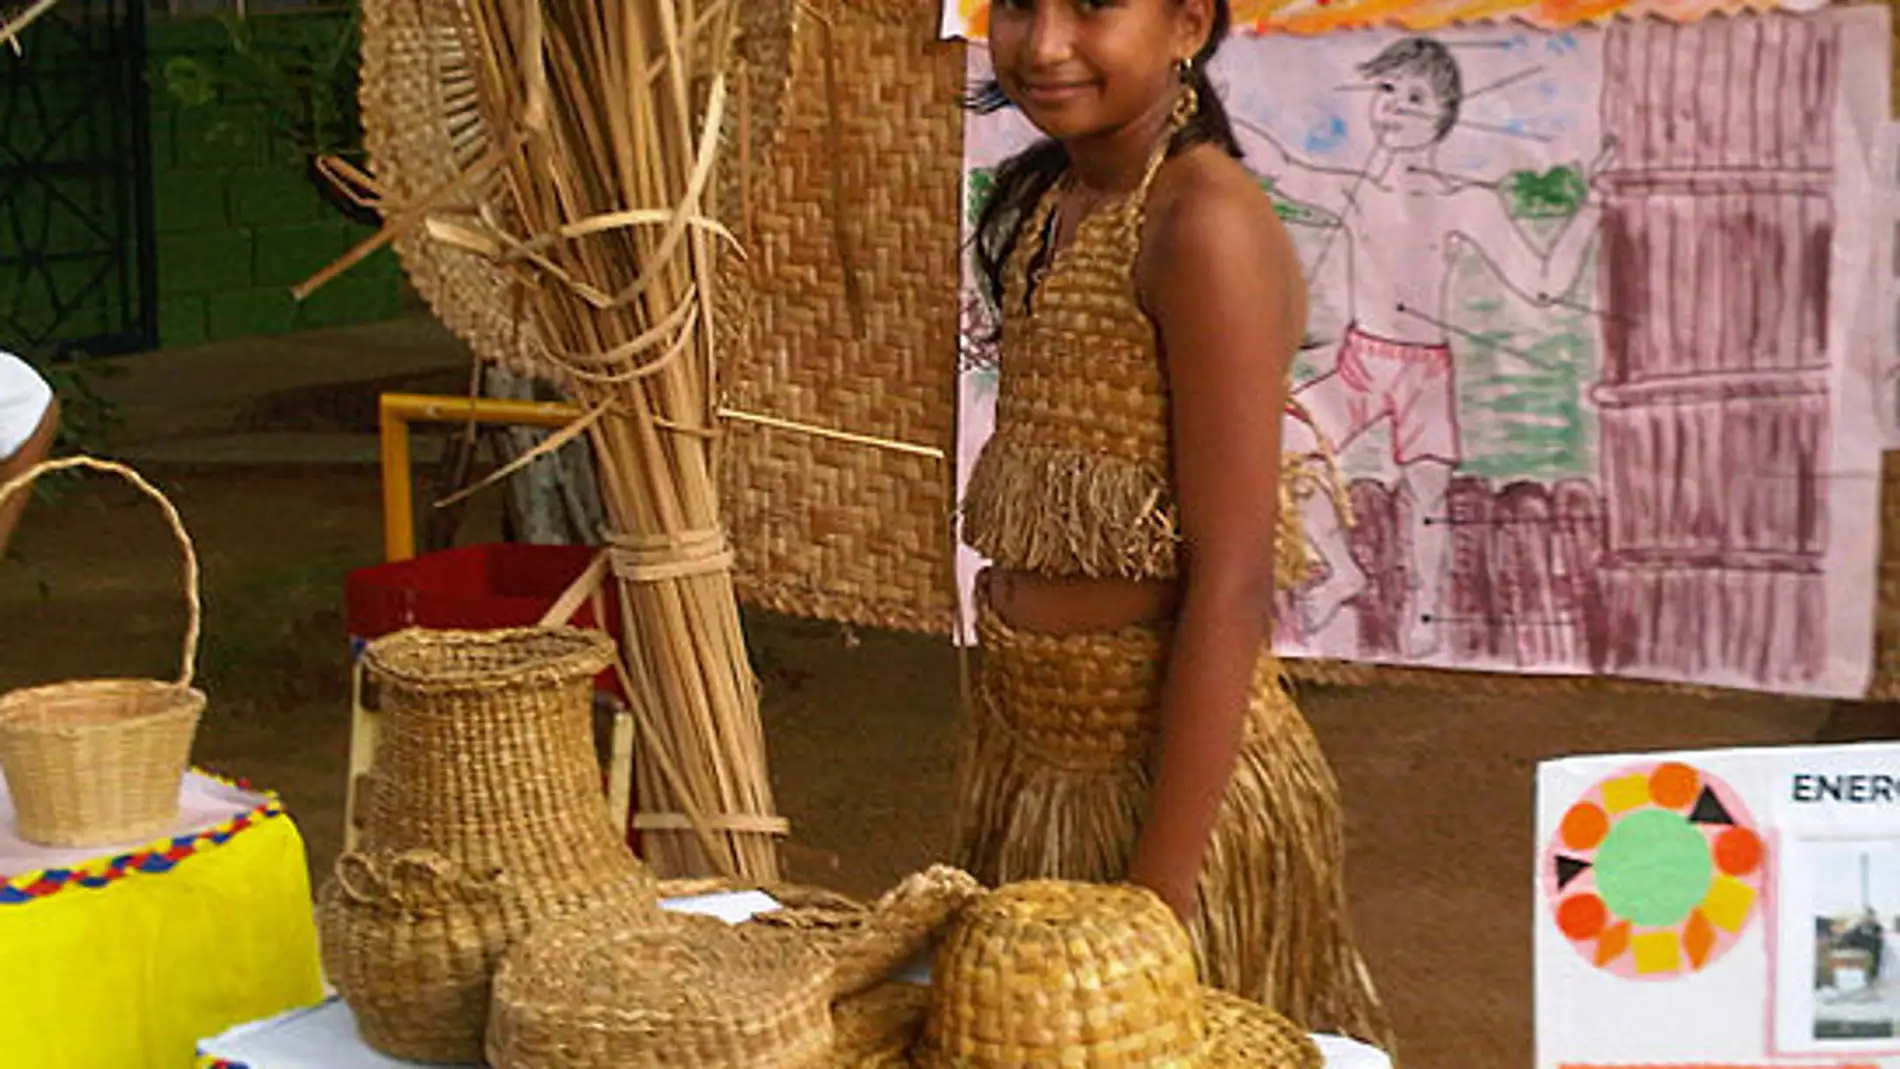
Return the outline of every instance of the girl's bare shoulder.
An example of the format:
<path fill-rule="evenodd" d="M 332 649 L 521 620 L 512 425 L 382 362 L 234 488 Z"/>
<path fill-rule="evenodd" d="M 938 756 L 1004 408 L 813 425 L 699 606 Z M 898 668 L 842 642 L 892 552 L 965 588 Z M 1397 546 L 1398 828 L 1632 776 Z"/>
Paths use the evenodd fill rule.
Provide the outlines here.
<path fill-rule="evenodd" d="M 1142 237 L 1142 272 L 1169 271 L 1241 270 L 1276 276 L 1297 263 L 1290 239 L 1261 183 L 1243 164 L 1213 145 L 1196 145 L 1168 161 L 1157 175 L 1146 206 Z"/>

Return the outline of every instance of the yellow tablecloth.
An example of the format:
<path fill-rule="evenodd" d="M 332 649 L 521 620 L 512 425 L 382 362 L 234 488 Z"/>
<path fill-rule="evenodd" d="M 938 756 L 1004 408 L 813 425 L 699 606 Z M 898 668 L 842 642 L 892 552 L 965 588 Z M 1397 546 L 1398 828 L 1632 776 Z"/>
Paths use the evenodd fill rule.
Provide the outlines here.
<path fill-rule="evenodd" d="M 235 1025 L 319 1002 L 323 992 L 304 845 L 297 828 L 275 800 L 193 773 L 182 786 L 180 824 L 169 838 L 117 851 L 54 851 L 32 847 L 14 838 L 11 806 L 0 780 L 0 1066 L 23 1069 L 190 1069 L 198 1040 Z"/>

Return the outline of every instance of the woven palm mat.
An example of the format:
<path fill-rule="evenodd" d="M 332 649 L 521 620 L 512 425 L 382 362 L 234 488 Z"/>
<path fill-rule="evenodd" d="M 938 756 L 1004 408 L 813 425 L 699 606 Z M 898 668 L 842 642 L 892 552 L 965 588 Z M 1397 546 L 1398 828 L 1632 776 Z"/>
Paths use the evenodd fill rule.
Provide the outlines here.
<path fill-rule="evenodd" d="M 765 181 L 749 181 L 749 204 L 739 213 L 751 302 L 745 338 L 721 352 L 728 407 L 744 412 L 943 453 L 943 458 L 736 420 L 727 423 L 722 479 L 742 598 L 767 609 L 852 623 L 948 634 L 954 610 L 949 500 L 956 408 L 957 234 L 963 120 L 956 103 L 963 81 L 963 46 L 935 40 L 936 0 L 820 0 L 802 7 L 793 46 L 791 79 Z"/>

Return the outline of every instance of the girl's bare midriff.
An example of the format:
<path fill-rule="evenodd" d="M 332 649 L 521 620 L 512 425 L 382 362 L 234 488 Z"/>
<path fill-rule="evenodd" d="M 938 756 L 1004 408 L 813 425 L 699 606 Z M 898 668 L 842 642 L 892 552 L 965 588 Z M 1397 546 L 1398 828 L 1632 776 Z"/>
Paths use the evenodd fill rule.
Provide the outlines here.
<path fill-rule="evenodd" d="M 1164 624 L 1173 618 L 1177 603 L 1176 582 L 1169 580 L 1137 580 L 1053 577 L 1030 572 L 991 567 L 978 574 L 977 591 L 1003 623 L 1017 630 L 1058 635 L 1108 632 L 1131 626 Z"/>

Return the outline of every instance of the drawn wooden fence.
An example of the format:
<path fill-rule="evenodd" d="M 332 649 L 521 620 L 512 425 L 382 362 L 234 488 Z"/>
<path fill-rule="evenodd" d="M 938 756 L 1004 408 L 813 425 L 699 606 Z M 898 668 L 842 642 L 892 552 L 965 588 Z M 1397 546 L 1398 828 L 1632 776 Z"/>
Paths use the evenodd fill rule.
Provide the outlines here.
<path fill-rule="evenodd" d="M 1833 110 L 1840 54 L 1839 29 L 1816 20 L 1766 15 L 1674 26 L 1648 21 L 1616 24 L 1607 30 L 1602 103 L 1603 129 L 1619 141 L 1615 169 L 1597 179 L 1605 191 L 1600 270 L 1605 350 L 1603 379 L 1592 395 L 1600 414 L 1600 469 L 1607 519 L 1603 579 L 1611 669 L 1699 674 L 1733 673 L 1762 683 L 1810 679 L 1822 669 L 1826 589 L 1821 569 L 1828 528 L 1820 473 L 1828 437 L 1827 325 L 1833 229 Z"/>
<path fill-rule="evenodd" d="M 1603 548 L 1603 511 L 1594 487 L 1580 480 L 1550 486 L 1525 480 L 1497 486 L 1485 478 L 1459 477 L 1452 483 L 1445 517 L 1434 519 L 1452 526 L 1451 572 L 1443 631 L 1452 656 L 1465 663 L 1575 672 L 1603 669 L 1611 646 L 1606 604 L 1597 568 Z M 1361 656 L 1376 658 L 1398 655 L 1410 587 L 1408 497 L 1373 480 L 1356 480 L 1349 489 L 1357 521 L 1352 533 L 1352 554 L 1372 585 L 1352 603 Z"/>

